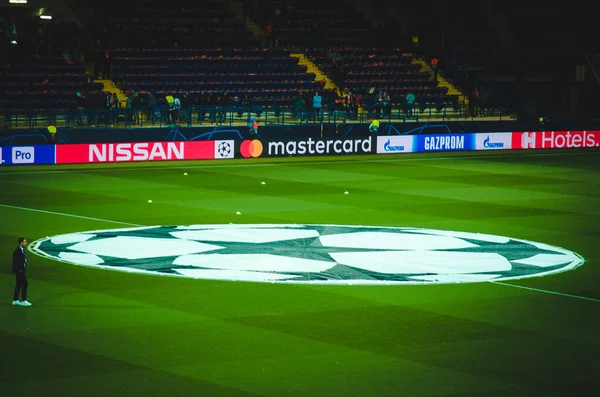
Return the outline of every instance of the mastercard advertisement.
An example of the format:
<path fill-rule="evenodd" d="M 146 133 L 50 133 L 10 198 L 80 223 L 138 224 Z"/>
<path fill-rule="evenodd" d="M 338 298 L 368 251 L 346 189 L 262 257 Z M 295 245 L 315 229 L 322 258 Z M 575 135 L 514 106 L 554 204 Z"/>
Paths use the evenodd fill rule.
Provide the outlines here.
<path fill-rule="evenodd" d="M 264 147 L 261 141 L 257 139 L 251 140 L 245 140 L 241 142 L 239 151 L 242 158 L 254 158 L 261 157 L 262 153 L 263 153 Z"/>
<path fill-rule="evenodd" d="M 372 137 L 357 139 L 317 139 L 309 138 L 302 140 L 289 140 L 275 141 L 256 139 L 243 140 L 239 145 L 239 153 L 241 158 L 277 157 L 304 156 L 342 155 L 355 154 L 365 154 L 374 153 L 376 148 L 373 147 L 373 141 Z"/>

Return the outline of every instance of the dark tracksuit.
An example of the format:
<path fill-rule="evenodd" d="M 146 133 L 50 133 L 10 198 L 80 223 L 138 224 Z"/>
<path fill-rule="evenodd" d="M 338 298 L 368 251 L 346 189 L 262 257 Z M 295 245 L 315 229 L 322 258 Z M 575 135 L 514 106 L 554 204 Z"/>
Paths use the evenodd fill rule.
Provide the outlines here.
<path fill-rule="evenodd" d="M 24 249 L 19 246 L 13 251 L 13 257 L 12 270 L 16 277 L 16 284 L 13 297 L 13 301 L 18 300 L 19 292 L 23 301 L 27 300 L 27 290 L 28 284 L 26 275 L 27 259 Z"/>

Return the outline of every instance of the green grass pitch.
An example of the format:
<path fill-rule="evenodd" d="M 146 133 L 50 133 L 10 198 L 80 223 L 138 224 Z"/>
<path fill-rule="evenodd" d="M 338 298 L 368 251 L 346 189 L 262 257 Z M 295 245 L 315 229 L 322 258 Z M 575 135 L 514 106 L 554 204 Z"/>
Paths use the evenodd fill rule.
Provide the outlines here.
<path fill-rule="evenodd" d="M 5 300 L 0 305 L 0 395 L 5 396 L 343 396 L 441 396 L 450 397 L 597 396 L 600 354 L 600 152 L 534 152 L 427 154 L 326 158 L 270 159 L 169 163 L 1 168 L 0 175 L 0 281 Z M 506 282 L 526 289 L 492 283 L 401 286 L 320 286 L 199 280 L 124 273 L 58 263 L 30 254 L 29 277 L 31 309 L 10 306 L 14 277 L 10 272 L 10 255 L 20 234 L 32 241 L 42 237 L 71 232 L 124 227 L 110 222 L 7 207 L 14 206 L 143 225 L 169 225 L 207 223 L 305 223 L 404 226 L 487 233 L 538 241 L 573 250 L 586 258 L 586 263 L 575 270 L 551 276 Z M 557 295 L 539 290 L 575 295 Z"/>

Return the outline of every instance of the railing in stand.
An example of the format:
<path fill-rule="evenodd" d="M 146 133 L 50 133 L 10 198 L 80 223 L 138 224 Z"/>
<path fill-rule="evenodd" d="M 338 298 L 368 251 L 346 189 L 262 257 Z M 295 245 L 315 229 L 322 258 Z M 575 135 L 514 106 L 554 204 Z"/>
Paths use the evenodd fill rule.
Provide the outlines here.
<path fill-rule="evenodd" d="M 378 111 L 364 110 L 327 109 L 317 113 L 311 109 L 273 108 L 254 107 L 250 108 L 207 106 L 194 106 L 183 109 L 176 113 L 170 112 L 166 106 L 157 106 L 132 109 L 127 108 L 104 110 L 88 110 L 84 109 L 64 110 L 55 109 L 34 111 L 30 110 L 18 112 L 6 111 L 0 122 L 6 128 L 28 129 L 43 128 L 50 125 L 62 128 L 141 128 L 156 127 L 161 128 L 177 125 L 182 127 L 213 126 L 233 126 L 248 125 L 252 118 L 256 118 L 260 125 L 304 125 L 311 124 L 368 123 L 375 118 L 385 122 L 456 121 L 475 121 L 483 117 L 488 120 L 501 121 L 514 118 L 504 110 L 494 109 L 484 109 L 478 117 L 458 105 L 452 108 L 436 108 L 416 106 L 410 111 L 404 108 L 396 107 Z"/>

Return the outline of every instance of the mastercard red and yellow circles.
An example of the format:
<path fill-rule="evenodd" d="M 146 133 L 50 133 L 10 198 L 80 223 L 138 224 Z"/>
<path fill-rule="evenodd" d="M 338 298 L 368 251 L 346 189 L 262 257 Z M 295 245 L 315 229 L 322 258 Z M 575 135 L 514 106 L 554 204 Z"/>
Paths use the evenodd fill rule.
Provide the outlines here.
<path fill-rule="evenodd" d="M 248 158 L 252 157 L 254 158 L 258 157 L 262 154 L 263 150 L 263 145 L 261 141 L 256 139 L 254 140 L 244 140 L 241 144 L 240 149 L 240 153 L 244 158 Z"/>

